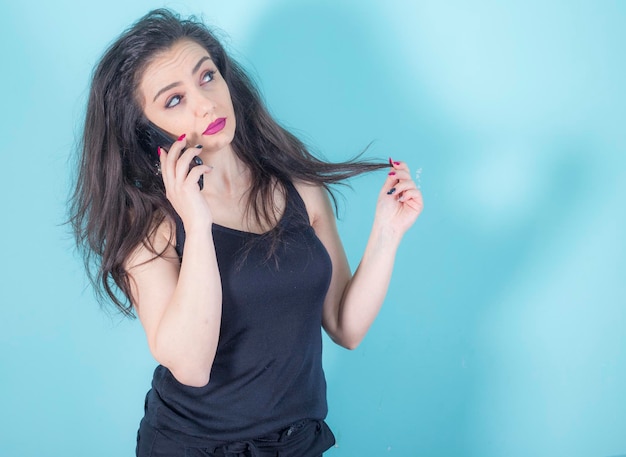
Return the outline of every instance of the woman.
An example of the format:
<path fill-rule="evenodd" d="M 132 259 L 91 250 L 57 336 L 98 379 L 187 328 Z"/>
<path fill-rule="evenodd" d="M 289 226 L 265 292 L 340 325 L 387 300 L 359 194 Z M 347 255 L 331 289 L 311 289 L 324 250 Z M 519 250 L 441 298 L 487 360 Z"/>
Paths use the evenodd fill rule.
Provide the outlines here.
<path fill-rule="evenodd" d="M 182 19 L 167 10 L 154 10 L 136 23 L 108 48 L 93 74 L 82 145 L 82 159 L 72 205 L 72 222 L 88 266 L 96 265 L 93 281 L 126 315 L 137 314 L 145 330 L 151 352 L 158 362 L 138 435 L 137 456 L 240 455 L 320 456 L 335 440 L 324 421 L 327 411 L 325 382 L 321 364 L 321 327 L 341 346 L 354 349 L 363 338 L 383 303 L 400 239 L 422 211 L 422 200 L 405 163 L 376 164 L 360 161 L 332 164 L 314 158 L 300 141 L 277 124 L 268 113 L 252 83 L 202 23 Z M 336 227 L 327 185 L 381 167 L 391 167 L 379 196 L 372 231 L 358 270 L 352 276 Z"/>

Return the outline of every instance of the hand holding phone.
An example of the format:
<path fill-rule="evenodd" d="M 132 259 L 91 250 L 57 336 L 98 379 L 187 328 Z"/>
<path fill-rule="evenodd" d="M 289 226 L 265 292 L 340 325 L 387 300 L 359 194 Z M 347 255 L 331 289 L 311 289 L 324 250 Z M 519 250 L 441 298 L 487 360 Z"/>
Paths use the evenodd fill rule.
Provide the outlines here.
<path fill-rule="evenodd" d="M 158 147 L 169 148 L 177 139 L 173 138 L 150 121 L 147 125 L 139 126 L 137 127 L 137 131 L 139 142 L 142 148 L 155 165 L 157 174 L 160 174 L 160 160 L 158 154 Z M 190 164 L 190 170 L 195 166 L 204 164 L 200 157 L 194 156 Z M 204 176 L 200 176 L 198 184 L 201 191 L 203 188 Z"/>

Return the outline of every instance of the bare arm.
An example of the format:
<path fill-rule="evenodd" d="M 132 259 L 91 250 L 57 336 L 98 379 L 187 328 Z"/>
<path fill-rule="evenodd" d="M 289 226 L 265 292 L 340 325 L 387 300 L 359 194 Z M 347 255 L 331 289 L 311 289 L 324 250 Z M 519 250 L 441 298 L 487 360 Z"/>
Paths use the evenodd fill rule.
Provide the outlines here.
<path fill-rule="evenodd" d="M 221 316 L 221 284 L 212 240 L 209 229 L 207 234 L 187 234 L 184 259 L 181 266 L 174 248 L 162 233 L 155 242 L 158 251 L 166 247 L 164 255 L 157 258 L 144 246 L 139 247 L 132 257 L 128 267 L 136 311 L 145 331 L 151 353 L 159 363 L 169 368 L 179 382 L 198 387 L 207 384 L 217 346 Z"/>
<path fill-rule="evenodd" d="M 411 179 L 408 169 L 405 164 L 397 164 L 391 172 L 381 190 L 379 195 L 374 223 L 361 261 L 354 275 L 351 274 L 345 253 L 339 237 L 331 205 L 325 192 L 320 188 L 307 187 L 304 191 L 306 196 L 307 206 L 312 214 L 312 224 L 318 236 L 328 251 L 333 265 L 333 273 L 323 312 L 323 326 L 331 338 L 338 344 L 350 349 L 356 348 L 367 332 L 378 313 L 385 298 L 391 277 L 396 253 L 403 235 L 419 216 L 423 206 L 421 194 Z M 392 188 L 396 188 L 393 193 L 387 194 Z"/>
<path fill-rule="evenodd" d="M 161 161 L 167 196 L 183 220 L 186 230 L 185 254 L 181 265 L 172 243 L 174 223 L 166 220 L 158 229 L 152 241 L 157 252 L 165 251 L 162 256 L 157 257 L 144 245 L 139 246 L 125 265 L 130 278 L 134 306 L 145 330 L 150 350 L 157 361 L 168 368 L 180 383 L 198 387 L 208 384 L 219 336 L 222 300 L 221 283 L 211 231 L 212 218 L 207 202 L 200 193 L 197 183 L 199 176 L 211 170 L 205 166 L 197 166 L 189 173 L 189 162 L 196 152 L 189 150 L 176 160 L 183 143 L 176 142 L 169 153 L 163 152 Z"/>

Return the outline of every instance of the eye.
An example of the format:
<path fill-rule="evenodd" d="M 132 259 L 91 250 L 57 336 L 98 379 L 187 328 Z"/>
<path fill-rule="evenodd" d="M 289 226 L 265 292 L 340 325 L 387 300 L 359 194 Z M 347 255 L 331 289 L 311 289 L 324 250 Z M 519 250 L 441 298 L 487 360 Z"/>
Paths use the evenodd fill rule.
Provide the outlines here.
<path fill-rule="evenodd" d="M 214 79 L 215 71 L 216 70 L 209 70 L 202 75 L 202 79 L 201 79 L 203 83 L 207 83 L 213 80 Z"/>
<path fill-rule="evenodd" d="M 172 108 L 179 104 L 182 98 L 180 95 L 175 95 L 173 96 L 167 100 L 166 104 L 166 108 Z"/>

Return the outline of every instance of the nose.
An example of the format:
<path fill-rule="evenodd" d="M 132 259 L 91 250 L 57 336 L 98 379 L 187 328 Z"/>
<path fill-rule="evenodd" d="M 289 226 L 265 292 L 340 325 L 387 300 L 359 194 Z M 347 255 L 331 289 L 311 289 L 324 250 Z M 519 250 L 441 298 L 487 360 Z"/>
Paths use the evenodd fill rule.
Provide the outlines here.
<path fill-rule="evenodd" d="M 199 117 L 203 117 L 211 113 L 215 108 L 215 103 L 211 95 L 201 90 L 196 90 L 194 94 L 194 107 L 195 115 Z"/>

